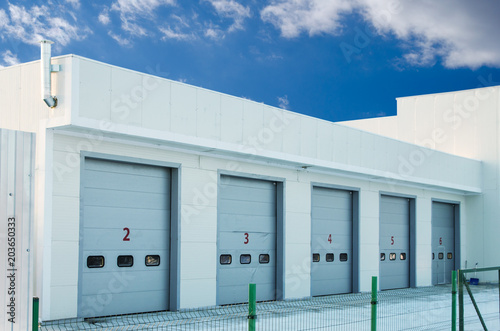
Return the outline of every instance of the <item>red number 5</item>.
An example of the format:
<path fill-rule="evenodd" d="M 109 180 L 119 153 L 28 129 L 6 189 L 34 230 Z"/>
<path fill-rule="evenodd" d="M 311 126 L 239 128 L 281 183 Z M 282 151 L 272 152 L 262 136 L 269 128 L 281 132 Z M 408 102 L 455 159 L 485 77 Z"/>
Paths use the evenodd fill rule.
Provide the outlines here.
<path fill-rule="evenodd" d="M 391 236 L 391 245 L 394 245 L 394 236 Z"/>
<path fill-rule="evenodd" d="M 130 236 L 130 232 L 129 228 L 125 227 L 124 229 L 123 227 L 123 231 L 126 231 L 126 234 L 124 238 L 123 237 L 123 241 L 130 241 L 129 234 Z"/>
<path fill-rule="evenodd" d="M 245 239 L 244 244 L 248 244 L 249 242 L 249 234 L 248 233 L 244 233 Z"/>

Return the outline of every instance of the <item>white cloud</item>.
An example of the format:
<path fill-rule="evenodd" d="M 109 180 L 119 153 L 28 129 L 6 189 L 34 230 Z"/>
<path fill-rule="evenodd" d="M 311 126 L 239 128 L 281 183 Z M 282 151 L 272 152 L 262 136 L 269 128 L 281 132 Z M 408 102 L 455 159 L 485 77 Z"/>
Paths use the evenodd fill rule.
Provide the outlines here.
<path fill-rule="evenodd" d="M 182 32 L 172 30 L 170 27 L 163 27 L 158 29 L 160 30 L 160 31 L 163 35 L 162 40 L 172 39 L 179 40 L 187 40 L 192 39 L 195 37 L 194 36 L 190 34 L 180 33 Z"/>
<path fill-rule="evenodd" d="M 278 99 L 279 107 L 283 109 L 289 110 L 290 109 L 289 107 L 290 105 L 287 94 L 282 97 L 278 97 Z"/>
<path fill-rule="evenodd" d="M 372 0 L 332 1 L 326 0 L 272 0 L 271 4 L 265 7 L 261 12 L 261 17 L 264 21 L 272 24 L 281 31 L 281 35 L 286 38 L 296 37 L 303 33 L 307 33 L 311 36 L 321 34 L 338 34 L 342 32 L 342 21 L 348 13 L 355 12 L 361 14 L 369 24 L 374 26 L 377 34 L 391 36 L 403 42 L 405 51 L 402 57 L 409 65 L 425 66 L 432 65 L 441 59 L 446 67 L 452 68 L 463 67 L 475 68 L 485 65 L 500 67 L 500 45 L 497 34 L 500 29 L 500 2 L 493 0 L 476 1 L 458 0 L 425 1 L 399 0 L 388 1 Z"/>
<path fill-rule="evenodd" d="M 111 10 L 116 11 L 119 13 L 122 24 L 122 29 L 131 34 L 137 36 L 143 36 L 147 35 L 147 30 L 136 22 L 138 19 L 143 18 L 150 19 L 154 16 L 155 12 L 159 7 L 167 5 L 175 5 L 175 0 L 118 0 L 111 5 Z"/>
<path fill-rule="evenodd" d="M 80 1 L 78 0 L 64 0 L 68 3 L 71 4 L 74 8 L 78 9 L 80 6 Z"/>
<path fill-rule="evenodd" d="M 6 10 L 0 9 L 0 29 L 4 28 L 8 26 L 10 22 L 9 17 L 5 11 Z"/>
<path fill-rule="evenodd" d="M 212 27 L 210 27 L 206 29 L 204 33 L 205 37 L 207 37 L 214 40 L 219 40 L 224 38 L 225 36 L 224 32 L 222 30 Z"/>
<path fill-rule="evenodd" d="M 420 65 L 432 65 L 437 57 L 442 58 L 445 66 L 450 68 L 465 67 L 476 68 L 483 65 L 500 66 L 500 46 L 497 33 L 500 29 L 500 1 L 469 1 L 465 0 L 415 1 L 404 0 L 398 1 L 398 6 L 389 7 L 384 3 L 374 0 L 362 0 L 362 10 L 366 19 L 375 26 L 380 34 L 391 34 L 403 41 L 412 49 L 402 56 L 411 64 Z"/>
<path fill-rule="evenodd" d="M 250 8 L 244 6 L 237 2 L 233 0 L 208 0 L 212 5 L 218 14 L 223 17 L 233 19 L 234 23 L 229 27 L 228 31 L 230 32 L 235 30 L 239 30 L 243 29 L 243 23 L 245 19 L 251 17 Z"/>
<path fill-rule="evenodd" d="M 108 25 L 110 22 L 111 21 L 109 15 L 109 11 L 106 7 L 99 15 L 98 18 L 99 22 L 103 24 L 104 25 Z"/>
<path fill-rule="evenodd" d="M 129 46 L 131 45 L 131 41 L 128 39 L 116 34 L 109 30 L 108 35 L 116 41 L 119 45 L 124 46 Z"/>
<path fill-rule="evenodd" d="M 0 32 L 3 36 L 7 36 L 21 41 L 28 44 L 38 44 L 41 39 L 50 39 L 63 46 L 74 40 L 80 40 L 85 39 L 88 34 L 91 33 L 90 29 L 78 26 L 72 13 L 66 9 L 58 7 L 50 8 L 44 5 L 40 6 L 33 5 L 29 8 L 8 3 L 8 15 L 4 10 L 0 11 Z M 71 23 L 65 18 L 72 17 L 75 22 Z"/>
<path fill-rule="evenodd" d="M 261 12 L 261 17 L 263 21 L 273 24 L 276 28 L 280 29 L 283 37 L 288 38 L 293 38 L 299 36 L 302 32 L 306 32 L 311 36 L 322 34 L 338 34 L 341 30 L 342 26 L 340 20 L 342 14 L 351 12 L 353 8 L 353 1 L 343 0 L 334 1 L 328 0 L 273 0 L 271 5 L 266 6 Z"/>
<path fill-rule="evenodd" d="M 0 67 L 10 66 L 15 65 L 20 63 L 20 60 L 16 57 L 18 56 L 14 54 L 9 50 L 7 50 L 2 53 L 1 52 L 2 62 L 0 65 Z"/>

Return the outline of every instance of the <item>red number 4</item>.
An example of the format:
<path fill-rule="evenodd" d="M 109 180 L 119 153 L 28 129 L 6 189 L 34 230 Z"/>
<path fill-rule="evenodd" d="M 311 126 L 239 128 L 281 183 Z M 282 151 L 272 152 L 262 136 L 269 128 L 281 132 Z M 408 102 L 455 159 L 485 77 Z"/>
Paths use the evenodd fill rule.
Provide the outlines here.
<path fill-rule="evenodd" d="M 129 234 L 130 236 L 130 232 L 129 228 L 125 227 L 124 229 L 123 227 L 123 231 L 126 231 L 126 234 L 124 238 L 123 237 L 123 241 L 130 241 Z"/>
<path fill-rule="evenodd" d="M 327 239 L 330 244 L 332 243 L 331 233 L 330 235 L 329 233 L 328 239 Z"/>

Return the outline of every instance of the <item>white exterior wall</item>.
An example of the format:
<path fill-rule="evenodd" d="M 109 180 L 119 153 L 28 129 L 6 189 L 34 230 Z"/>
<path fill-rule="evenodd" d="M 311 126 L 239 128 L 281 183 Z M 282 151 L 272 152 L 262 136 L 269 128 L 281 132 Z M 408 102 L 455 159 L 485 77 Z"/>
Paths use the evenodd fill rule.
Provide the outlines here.
<path fill-rule="evenodd" d="M 31 307 L 33 292 L 32 280 L 33 274 L 33 233 L 33 218 L 34 214 L 33 203 L 34 141 L 34 135 L 16 131 L 0 129 L 0 255 L 0 305 L 3 309 L 0 318 L 0 330 L 27 330 L 31 325 Z"/>
<path fill-rule="evenodd" d="M 474 221 L 468 223 L 466 231 L 468 235 L 467 245 L 468 249 L 467 259 L 469 268 L 478 263 L 479 267 L 500 266 L 500 257 L 497 253 L 500 249 L 500 244 L 496 238 L 500 230 L 498 205 L 500 204 L 500 124 L 499 120 L 500 108 L 500 86 L 496 86 L 456 92 L 401 98 L 397 99 L 398 105 L 398 117 L 382 118 L 345 122 L 341 124 L 358 128 L 378 134 L 387 136 L 414 144 L 428 147 L 456 155 L 482 160 L 482 167 L 483 177 L 482 181 L 483 193 L 481 197 L 473 196 L 467 198 L 468 218 Z M 390 130 L 384 130 L 388 122 L 392 124 Z"/>

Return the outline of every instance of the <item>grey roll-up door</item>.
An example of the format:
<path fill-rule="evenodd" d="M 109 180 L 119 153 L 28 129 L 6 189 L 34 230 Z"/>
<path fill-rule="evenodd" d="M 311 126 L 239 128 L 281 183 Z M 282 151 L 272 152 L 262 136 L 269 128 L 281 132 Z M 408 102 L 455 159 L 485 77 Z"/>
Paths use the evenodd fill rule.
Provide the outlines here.
<path fill-rule="evenodd" d="M 397 197 L 382 195 L 380 203 L 380 226 L 379 231 L 380 243 L 380 271 L 380 290 L 402 288 L 406 288 L 410 286 L 410 203 L 408 198 Z"/>
<path fill-rule="evenodd" d="M 312 224 L 311 235 L 312 255 L 311 278 L 311 295 L 315 296 L 344 293 L 348 293 L 352 292 L 352 272 L 353 268 L 352 264 L 353 226 L 353 207 L 352 192 L 343 190 L 318 187 L 313 187 L 312 198 Z"/>
<path fill-rule="evenodd" d="M 248 283 L 257 283 L 257 301 L 276 300 L 276 264 L 277 202 L 276 182 L 231 176 L 221 175 L 218 196 L 218 227 L 217 296 L 217 305 L 248 302 Z"/>
<path fill-rule="evenodd" d="M 451 272 L 454 268 L 455 262 L 455 210 L 455 205 L 453 204 L 437 202 L 433 202 L 432 207 L 432 285 L 451 283 Z"/>
<path fill-rule="evenodd" d="M 171 171 L 167 168 L 138 164 L 97 159 L 86 157 L 84 163 L 81 180 L 81 220 L 79 298 L 78 317 L 85 317 L 155 311 L 168 309 L 169 287 L 169 269 Z"/>

